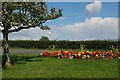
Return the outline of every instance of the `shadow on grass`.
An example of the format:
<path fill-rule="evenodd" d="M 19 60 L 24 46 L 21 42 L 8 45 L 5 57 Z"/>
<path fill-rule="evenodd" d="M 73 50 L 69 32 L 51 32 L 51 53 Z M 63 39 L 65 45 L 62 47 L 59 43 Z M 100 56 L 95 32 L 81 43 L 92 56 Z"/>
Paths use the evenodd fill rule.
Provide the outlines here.
<path fill-rule="evenodd" d="M 25 64 L 27 62 L 38 62 L 43 60 L 39 57 L 41 56 L 23 56 L 11 55 L 11 60 L 12 64 Z"/>

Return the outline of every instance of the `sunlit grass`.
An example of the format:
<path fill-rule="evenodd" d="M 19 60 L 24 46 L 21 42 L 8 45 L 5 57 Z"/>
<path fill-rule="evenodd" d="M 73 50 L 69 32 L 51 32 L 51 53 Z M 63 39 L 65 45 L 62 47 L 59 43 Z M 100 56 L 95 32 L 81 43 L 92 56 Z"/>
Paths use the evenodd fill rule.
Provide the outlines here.
<path fill-rule="evenodd" d="M 97 60 L 82 60 L 72 59 L 74 60 L 66 59 L 61 59 L 49 57 L 40 57 L 39 55 L 35 54 L 11 54 L 11 57 L 15 65 L 7 68 L 8 69 L 3 69 L 3 73 L 2 77 L 5 78 L 117 78 L 118 76 L 118 60 L 111 60 L 107 59 Z"/>

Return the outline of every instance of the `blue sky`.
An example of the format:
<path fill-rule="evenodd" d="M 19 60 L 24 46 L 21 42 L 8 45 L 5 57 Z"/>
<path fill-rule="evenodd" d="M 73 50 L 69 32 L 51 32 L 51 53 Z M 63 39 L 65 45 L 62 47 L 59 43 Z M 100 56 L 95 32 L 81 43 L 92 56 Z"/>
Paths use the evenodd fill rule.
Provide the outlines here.
<path fill-rule="evenodd" d="M 118 15 L 118 3 L 116 2 L 102 2 L 102 7 L 100 13 L 95 14 L 93 13 L 94 14 L 89 14 L 86 9 L 86 5 L 94 2 L 50 2 L 48 3 L 47 3 L 49 7 L 50 8 L 55 7 L 57 9 L 63 9 L 63 17 L 65 17 L 67 18 L 63 21 L 58 20 L 60 19 L 56 19 L 54 24 L 52 25 L 58 24 L 62 22 L 62 24 L 70 24 L 70 23 L 72 24 L 77 22 L 81 22 L 85 20 L 86 18 L 95 17 L 104 17 L 102 18 L 109 17 L 116 17 L 117 19 Z M 53 23 L 47 23 L 51 25 Z"/>
<path fill-rule="evenodd" d="M 54 20 L 54 21 L 47 22 L 46 24 L 50 26 L 52 28 L 52 26 L 58 27 L 66 27 L 63 25 L 71 25 L 76 23 L 80 23 L 84 22 L 88 17 L 89 20 L 92 16 L 92 18 L 96 17 L 103 18 L 118 18 L 118 3 L 116 2 L 102 2 L 101 4 L 102 6 L 99 12 L 97 13 L 88 13 L 90 12 L 86 10 L 86 6 L 89 4 L 93 4 L 93 2 L 62 2 L 58 3 L 54 2 L 55 3 L 50 2 L 50 3 L 47 4 L 51 7 L 49 8 L 56 7 L 58 10 L 59 8 L 63 9 L 63 18 Z M 79 33 L 80 32 L 76 33 L 72 33 L 72 31 L 70 35 L 70 33 L 65 33 L 62 31 L 61 32 L 65 34 L 62 35 L 64 36 L 61 36 L 58 38 L 57 39 L 75 40 L 84 40 L 88 39 L 86 40 L 94 39 L 117 39 L 117 35 L 118 36 L 116 31 L 116 34 L 114 34 L 115 32 L 113 31 L 112 33 L 112 29 L 113 28 L 109 29 L 109 27 L 107 27 L 109 31 L 110 30 L 111 30 L 111 33 L 107 31 L 102 34 L 102 33 L 103 30 L 99 31 L 98 29 L 98 32 L 101 32 L 101 33 L 95 33 L 93 30 L 93 34 L 91 30 L 90 34 L 91 32 L 90 36 L 93 35 L 97 35 L 92 37 L 94 38 L 90 37 L 86 37 L 89 36 L 89 35 L 86 36 L 83 32 L 82 35 L 87 38 L 77 38 L 80 36 L 78 35 Z M 58 29 L 59 35 L 60 33 L 61 35 L 59 28 Z M 57 28 L 55 28 L 53 27 L 56 31 L 57 29 Z M 74 37 L 74 36 L 78 36 L 78 37 Z M 102 25 L 101 28 L 102 30 Z M 113 27 L 115 26 L 110 26 Z M 86 27 L 85 29 L 87 29 Z M 108 32 L 108 34 L 106 33 Z M 116 37 L 114 37 L 115 35 Z M 117 27 L 116 28 L 117 30 Z M 104 34 L 105 33 L 107 34 Z M 113 38 L 112 37 L 113 35 Z"/>
<path fill-rule="evenodd" d="M 37 28 L 33 29 L 25 30 L 23 30 L 18 33 L 11 33 L 9 36 L 10 39 L 15 39 L 34 40 L 38 40 L 42 37 L 40 36 L 46 36 L 50 38 L 48 39 L 55 40 L 95 40 L 93 39 L 100 40 L 113 40 L 118 39 L 118 3 L 116 2 L 103 2 L 97 1 L 99 2 L 47 2 L 48 6 L 49 9 L 54 7 L 57 9 L 63 9 L 63 16 L 57 19 L 46 22 L 45 25 L 47 25 L 52 29 L 50 30 L 44 31 Z"/>

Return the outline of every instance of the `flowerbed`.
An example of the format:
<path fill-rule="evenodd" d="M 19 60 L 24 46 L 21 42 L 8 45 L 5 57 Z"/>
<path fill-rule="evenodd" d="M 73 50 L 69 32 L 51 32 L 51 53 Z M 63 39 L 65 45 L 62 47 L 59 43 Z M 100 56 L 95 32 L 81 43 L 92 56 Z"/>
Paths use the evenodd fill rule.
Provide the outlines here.
<path fill-rule="evenodd" d="M 45 57 L 52 57 L 66 59 L 67 58 L 72 59 L 76 59 L 81 60 L 79 59 L 88 60 L 99 59 L 103 59 L 107 58 L 111 60 L 114 59 L 120 59 L 120 53 L 118 52 L 103 52 L 97 51 L 93 52 L 87 51 L 78 51 L 74 50 L 76 51 L 60 51 L 48 52 L 44 52 L 41 54 L 39 54 Z"/>

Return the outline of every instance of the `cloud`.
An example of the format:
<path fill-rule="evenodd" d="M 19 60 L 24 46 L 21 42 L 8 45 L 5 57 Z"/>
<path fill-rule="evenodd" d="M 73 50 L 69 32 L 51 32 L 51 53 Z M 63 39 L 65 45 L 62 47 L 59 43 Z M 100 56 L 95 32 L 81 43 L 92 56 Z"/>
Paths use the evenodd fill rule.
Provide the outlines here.
<path fill-rule="evenodd" d="M 67 17 L 61 17 L 58 19 L 63 20 L 67 19 L 65 18 Z"/>
<path fill-rule="evenodd" d="M 4 29 L 1 25 L 0 23 L 0 30 L 3 30 Z"/>
<path fill-rule="evenodd" d="M 94 3 L 89 4 L 86 6 L 86 10 L 90 13 L 97 13 L 101 11 L 102 5 L 101 1 L 94 1 Z"/>
<path fill-rule="evenodd" d="M 19 31 L 20 32 L 16 32 L 9 34 L 9 39 L 14 40 L 39 40 L 42 36 L 46 36 L 50 38 L 50 39 L 53 38 L 54 38 L 55 34 L 51 32 L 53 31 L 49 30 L 41 30 L 40 28 L 36 27 L 37 28 L 33 28 Z"/>
<path fill-rule="evenodd" d="M 0 31 L 1 31 L 5 28 L 2 27 L 3 25 L 1 21 L 0 24 Z"/>
<path fill-rule="evenodd" d="M 85 21 L 77 23 L 64 25 L 65 26 L 56 25 L 58 26 L 51 26 L 51 30 L 46 30 L 44 31 L 38 28 L 39 27 L 29 29 L 27 30 L 21 30 L 20 32 L 16 32 L 9 34 L 9 39 L 16 40 L 16 39 L 23 40 L 39 40 L 42 36 L 46 36 L 50 39 L 53 40 L 57 39 L 58 40 L 95 40 L 93 39 L 101 40 L 99 39 L 106 40 L 113 40 L 118 39 L 118 18 L 110 17 L 103 18 L 101 17 L 93 17 L 85 19 Z M 2 35 L 0 35 L 0 40 L 2 37 Z"/>
<path fill-rule="evenodd" d="M 109 17 L 105 18 L 99 17 L 91 17 L 89 20 L 88 18 L 83 22 L 77 23 L 70 25 L 66 25 L 60 29 L 62 30 L 60 31 L 65 32 L 62 34 L 66 34 L 69 35 L 69 39 L 71 36 L 72 38 L 80 40 L 80 39 L 84 40 L 87 39 L 91 40 L 89 39 L 118 39 L 118 18 Z"/>

